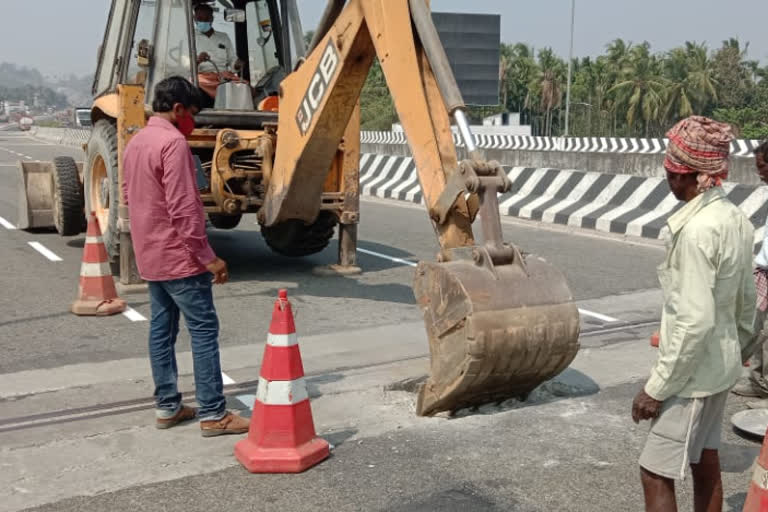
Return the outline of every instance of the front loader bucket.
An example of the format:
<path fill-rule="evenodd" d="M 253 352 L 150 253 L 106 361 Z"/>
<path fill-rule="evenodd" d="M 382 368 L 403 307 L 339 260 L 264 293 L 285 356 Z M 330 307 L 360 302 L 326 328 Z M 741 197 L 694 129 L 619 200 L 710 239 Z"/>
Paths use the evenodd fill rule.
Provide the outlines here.
<path fill-rule="evenodd" d="M 516 397 L 523 398 L 540 384 L 562 372 L 573 360 L 579 348 L 579 314 L 563 275 L 541 258 L 531 255 L 524 257 L 516 251 L 515 262 L 503 265 L 493 265 L 487 252 L 480 248 L 453 249 L 454 254 L 462 256 L 445 263 L 422 262 L 418 265 L 414 286 L 415 297 L 423 312 L 429 339 L 431 358 L 431 374 L 420 391 L 417 404 L 417 415 L 428 415 Z"/>
<path fill-rule="evenodd" d="M 18 202 L 18 216 L 17 225 L 19 229 L 54 228 L 53 207 L 53 162 L 24 162 L 20 161 L 18 167 L 19 171 Z"/>

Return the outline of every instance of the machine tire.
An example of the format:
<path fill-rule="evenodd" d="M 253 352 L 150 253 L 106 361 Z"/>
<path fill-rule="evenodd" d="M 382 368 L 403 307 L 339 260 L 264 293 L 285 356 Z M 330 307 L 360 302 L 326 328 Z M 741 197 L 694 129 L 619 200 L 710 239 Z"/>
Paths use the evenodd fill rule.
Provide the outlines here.
<path fill-rule="evenodd" d="M 215 228 L 225 230 L 230 230 L 236 228 L 240 222 L 243 214 L 229 215 L 217 214 L 213 213 L 209 213 L 208 216 L 210 222 Z"/>
<path fill-rule="evenodd" d="M 86 219 L 84 213 L 84 204 L 83 191 L 79 180 L 77 163 L 70 157 L 57 157 L 54 159 L 52 176 L 53 182 L 53 211 L 54 225 L 58 233 L 62 236 L 72 236 L 77 235 L 84 231 L 86 226 Z"/>
<path fill-rule="evenodd" d="M 334 234 L 337 218 L 332 212 L 321 211 L 313 224 L 307 225 L 299 220 L 291 220 L 269 227 L 262 227 L 261 232 L 268 246 L 275 252 L 288 257 L 302 257 L 320 252 L 327 247 Z"/>
<path fill-rule="evenodd" d="M 86 160 L 83 180 L 86 212 L 95 212 L 97 217 L 108 256 L 115 261 L 119 258 L 119 234 L 117 229 L 119 197 L 118 170 L 117 130 L 113 122 L 103 119 L 96 122 L 87 145 Z"/>

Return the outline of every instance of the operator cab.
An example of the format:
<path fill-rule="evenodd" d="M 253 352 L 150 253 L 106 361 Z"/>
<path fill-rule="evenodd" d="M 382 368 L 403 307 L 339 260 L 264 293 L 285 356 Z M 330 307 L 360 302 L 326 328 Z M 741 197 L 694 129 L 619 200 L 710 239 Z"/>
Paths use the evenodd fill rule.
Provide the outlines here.
<path fill-rule="evenodd" d="M 115 92 L 118 84 L 141 84 L 145 86 L 145 103 L 150 104 L 156 84 L 169 76 L 183 76 L 208 93 L 202 96 L 210 100 L 195 118 L 199 127 L 226 127 L 258 130 L 265 122 L 277 122 L 277 97 L 280 82 L 292 69 L 292 63 L 304 56 L 305 48 L 295 0 L 113 0 L 108 24 L 99 54 L 99 63 L 93 87 L 94 98 Z M 197 47 L 201 36 L 195 23 L 195 9 L 200 5 L 210 6 L 213 14 L 212 30 L 216 33 L 216 43 L 205 41 L 208 49 L 218 50 L 222 41 L 229 40 L 239 66 L 217 66 L 205 61 L 198 65 L 198 56 L 202 53 Z"/>

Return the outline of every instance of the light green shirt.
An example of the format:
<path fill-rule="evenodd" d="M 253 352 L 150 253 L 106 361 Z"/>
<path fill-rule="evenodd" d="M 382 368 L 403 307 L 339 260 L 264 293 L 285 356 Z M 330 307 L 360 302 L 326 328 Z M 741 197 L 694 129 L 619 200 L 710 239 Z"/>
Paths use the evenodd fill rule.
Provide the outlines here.
<path fill-rule="evenodd" d="M 645 388 L 646 393 L 654 399 L 662 401 L 672 396 L 697 398 L 709 396 L 731 388 L 740 376 L 744 352 L 751 345 L 756 298 L 752 267 L 754 227 L 744 214 L 727 199 L 721 187 L 715 187 L 694 198 L 667 220 L 671 236 L 665 261 L 658 269 L 664 300 L 660 334 L 659 355 Z"/>

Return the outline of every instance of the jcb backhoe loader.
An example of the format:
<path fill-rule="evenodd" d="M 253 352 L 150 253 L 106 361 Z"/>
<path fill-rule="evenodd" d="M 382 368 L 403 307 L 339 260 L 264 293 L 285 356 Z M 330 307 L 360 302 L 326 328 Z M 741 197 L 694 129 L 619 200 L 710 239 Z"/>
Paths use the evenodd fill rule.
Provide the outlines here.
<path fill-rule="evenodd" d="M 309 46 L 305 51 L 295 0 L 217 0 L 231 26 L 237 55 L 243 65 L 241 80 L 222 82 L 216 91 L 213 108 L 201 111 L 189 143 L 199 162 L 201 196 L 214 227 L 235 227 L 243 213 L 256 212 L 267 243 L 276 251 L 294 257 L 323 250 L 339 223 L 339 268 L 354 266 L 359 212 L 359 96 L 374 58 L 378 57 L 415 161 L 428 213 L 439 242 L 437 261 L 418 263 L 413 290 L 425 320 L 431 355 L 431 374 L 419 393 L 417 412 L 420 416 L 524 395 L 568 366 L 578 350 L 579 315 L 563 275 L 539 257 L 523 254 L 515 245 L 503 243 L 497 196 L 512 186 L 500 165 L 478 159 L 463 102 L 432 21 L 426 0 L 330 0 Z M 54 165 L 24 168 L 23 177 L 29 201 L 22 213 L 30 226 L 54 220 L 59 231 L 69 235 L 83 227 L 82 206 L 97 213 L 111 255 L 120 259 L 122 284 L 135 282 L 127 211 L 120 203 L 123 147 L 144 124 L 155 85 L 169 75 L 182 75 L 199 84 L 191 0 L 113 0 L 94 85 L 93 128 L 79 188 L 76 164 L 59 158 Z M 459 163 L 451 131 L 451 118 L 457 126 L 470 158 Z M 471 224 L 479 212 L 484 243 L 476 243 Z"/>

